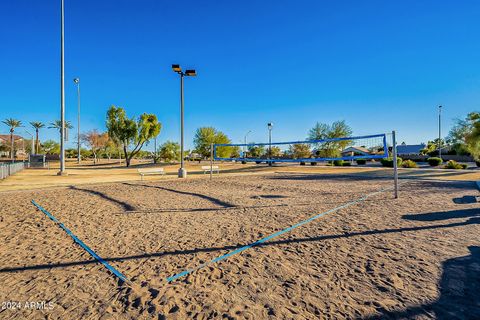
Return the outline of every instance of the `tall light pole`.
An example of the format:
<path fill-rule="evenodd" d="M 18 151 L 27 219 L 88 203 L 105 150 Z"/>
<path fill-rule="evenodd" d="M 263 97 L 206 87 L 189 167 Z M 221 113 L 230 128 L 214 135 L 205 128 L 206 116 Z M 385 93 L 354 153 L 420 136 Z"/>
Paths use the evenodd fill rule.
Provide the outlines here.
<path fill-rule="evenodd" d="M 270 122 L 266 125 L 268 126 L 269 134 L 269 160 L 271 161 L 268 161 L 269 166 L 272 166 L 272 163 L 271 159 L 272 155 L 271 150 L 272 152 L 271 145 L 271 138 L 273 126 L 273 124 L 274 123 Z"/>
<path fill-rule="evenodd" d="M 197 75 L 195 70 L 187 70 L 183 72 L 179 64 L 172 64 L 172 70 L 180 75 L 180 91 L 181 123 L 181 144 L 180 142 L 181 150 L 181 165 L 178 172 L 178 178 L 186 178 L 187 172 L 184 166 L 184 91 L 183 77 L 188 76 L 195 76 Z"/>
<path fill-rule="evenodd" d="M 25 130 L 24 130 L 27 134 L 31 136 L 31 149 L 30 156 L 34 154 L 35 154 L 34 139 L 33 133 L 32 135 L 29 131 Z"/>
<path fill-rule="evenodd" d="M 247 145 L 247 137 L 252 131 L 250 130 L 245 134 L 244 139 L 244 145 L 245 143 L 244 150 L 244 158 L 246 158 L 245 153 L 246 155 Z"/>
<path fill-rule="evenodd" d="M 439 158 L 441 158 L 441 114 L 442 106 L 439 106 L 438 109 L 438 126 L 439 134 L 438 139 L 439 137 L 438 144 L 439 154 Z"/>
<path fill-rule="evenodd" d="M 77 86 L 77 162 L 79 165 L 81 161 L 80 148 L 80 79 L 78 78 L 74 78 L 73 80 L 74 82 Z"/>
<path fill-rule="evenodd" d="M 61 175 L 66 175 L 65 166 L 65 145 L 64 141 L 65 129 L 65 103 L 64 80 L 64 0 L 61 0 L 61 52 L 60 67 L 61 71 L 60 78 L 60 86 L 61 92 L 60 96 L 61 104 L 61 115 L 60 150 L 60 171 L 56 174 Z"/>

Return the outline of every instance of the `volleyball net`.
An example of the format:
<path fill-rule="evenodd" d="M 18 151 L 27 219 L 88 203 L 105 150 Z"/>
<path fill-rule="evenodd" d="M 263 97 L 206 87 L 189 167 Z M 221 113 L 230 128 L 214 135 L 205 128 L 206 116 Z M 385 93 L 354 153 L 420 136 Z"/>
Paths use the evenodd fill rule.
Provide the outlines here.
<path fill-rule="evenodd" d="M 389 156 L 389 147 L 386 134 L 371 135 L 351 137 L 327 138 L 323 139 L 302 141 L 257 143 L 235 144 L 213 144 L 213 159 L 219 161 L 246 161 L 259 163 L 264 162 L 322 162 L 340 160 L 353 160 L 362 159 L 366 160 L 388 158 Z"/>

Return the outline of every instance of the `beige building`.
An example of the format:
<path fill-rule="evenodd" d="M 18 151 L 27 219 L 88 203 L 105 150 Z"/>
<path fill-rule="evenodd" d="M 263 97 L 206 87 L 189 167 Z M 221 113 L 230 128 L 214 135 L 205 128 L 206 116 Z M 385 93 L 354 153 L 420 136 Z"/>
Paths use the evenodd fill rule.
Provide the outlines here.
<path fill-rule="evenodd" d="M 10 138 L 10 134 L 0 134 L 0 157 L 9 157 L 10 150 L 11 144 Z M 14 148 L 16 152 L 16 157 L 24 158 L 27 154 L 25 148 L 25 140 L 23 137 L 14 134 L 13 136 L 14 140 Z"/>

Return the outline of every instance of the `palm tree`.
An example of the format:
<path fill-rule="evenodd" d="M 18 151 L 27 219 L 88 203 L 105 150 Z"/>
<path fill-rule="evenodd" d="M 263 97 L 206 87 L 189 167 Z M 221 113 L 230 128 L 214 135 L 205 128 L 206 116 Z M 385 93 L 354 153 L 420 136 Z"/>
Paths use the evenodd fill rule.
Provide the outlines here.
<path fill-rule="evenodd" d="M 53 122 L 51 122 L 48 128 L 53 129 L 51 128 L 56 129 L 61 133 L 61 129 L 62 125 L 61 124 L 61 120 L 56 120 Z M 70 122 L 70 121 L 65 120 L 65 128 L 68 129 L 72 129 L 73 127 Z"/>
<path fill-rule="evenodd" d="M 35 129 L 36 135 L 35 146 L 35 150 L 32 150 L 32 152 L 35 151 L 35 154 L 38 154 L 39 150 L 39 129 L 45 127 L 45 124 L 41 123 L 43 122 L 33 121 L 35 122 L 30 122 L 30 125 Z"/>
<path fill-rule="evenodd" d="M 13 136 L 15 128 L 20 127 L 22 124 L 20 120 L 18 120 L 11 118 L 9 118 L 2 121 L 2 122 L 9 127 L 10 127 L 10 135 L 11 145 L 11 149 L 10 156 L 13 163 L 14 160 L 14 138 Z"/>

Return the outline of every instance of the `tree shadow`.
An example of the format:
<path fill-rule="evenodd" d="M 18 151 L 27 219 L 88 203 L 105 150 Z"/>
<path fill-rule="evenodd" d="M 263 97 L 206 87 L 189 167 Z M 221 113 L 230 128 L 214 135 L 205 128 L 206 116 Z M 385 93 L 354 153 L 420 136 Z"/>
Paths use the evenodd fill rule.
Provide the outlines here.
<path fill-rule="evenodd" d="M 477 203 L 477 197 L 475 196 L 464 196 L 460 198 L 454 198 L 453 201 L 454 203 L 459 204 L 468 204 Z"/>
<path fill-rule="evenodd" d="M 433 302 L 426 304 L 417 306 L 413 306 L 404 310 L 392 311 L 382 310 L 380 315 L 364 318 L 372 320 L 389 319 L 412 319 L 421 316 L 426 316 L 441 320 L 454 319 L 480 319 L 480 295 L 479 291 L 480 285 L 480 246 L 469 246 L 470 255 L 453 258 L 445 261 L 442 266 L 443 271 L 439 286 L 440 295 L 438 299 Z"/>
<path fill-rule="evenodd" d="M 136 210 L 136 208 L 128 203 L 113 198 L 109 196 L 104 193 L 98 191 L 87 189 L 77 188 L 79 187 L 73 186 L 68 187 L 72 190 L 80 191 L 83 192 L 95 195 L 119 205 L 126 211 L 132 211 Z"/>
<path fill-rule="evenodd" d="M 190 192 L 186 191 L 182 191 L 159 186 L 142 184 L 138 184 L 128 183 L 124 182 L 123 184 L 125 185 L 137 187 L 153 188 L 171 192 L 184 195 L 194 196 L 209 201 L 214 204 L 223 207 L 232 208 L 236 207 L 236 205 L 226 202 L 216 198 L 199 193 Z"/>
<path fill-rule="evenodd" d="M 413 214 L 403 215 L 402 218 L 407 220 L 420 221 L 435 221 L 451 219 L 462 218 L 467 218 L 480 217 L 480 208 L 474 208 L 470 209 L 464 209 L 448 211 L 437 212 L 421 214 Z"/>

